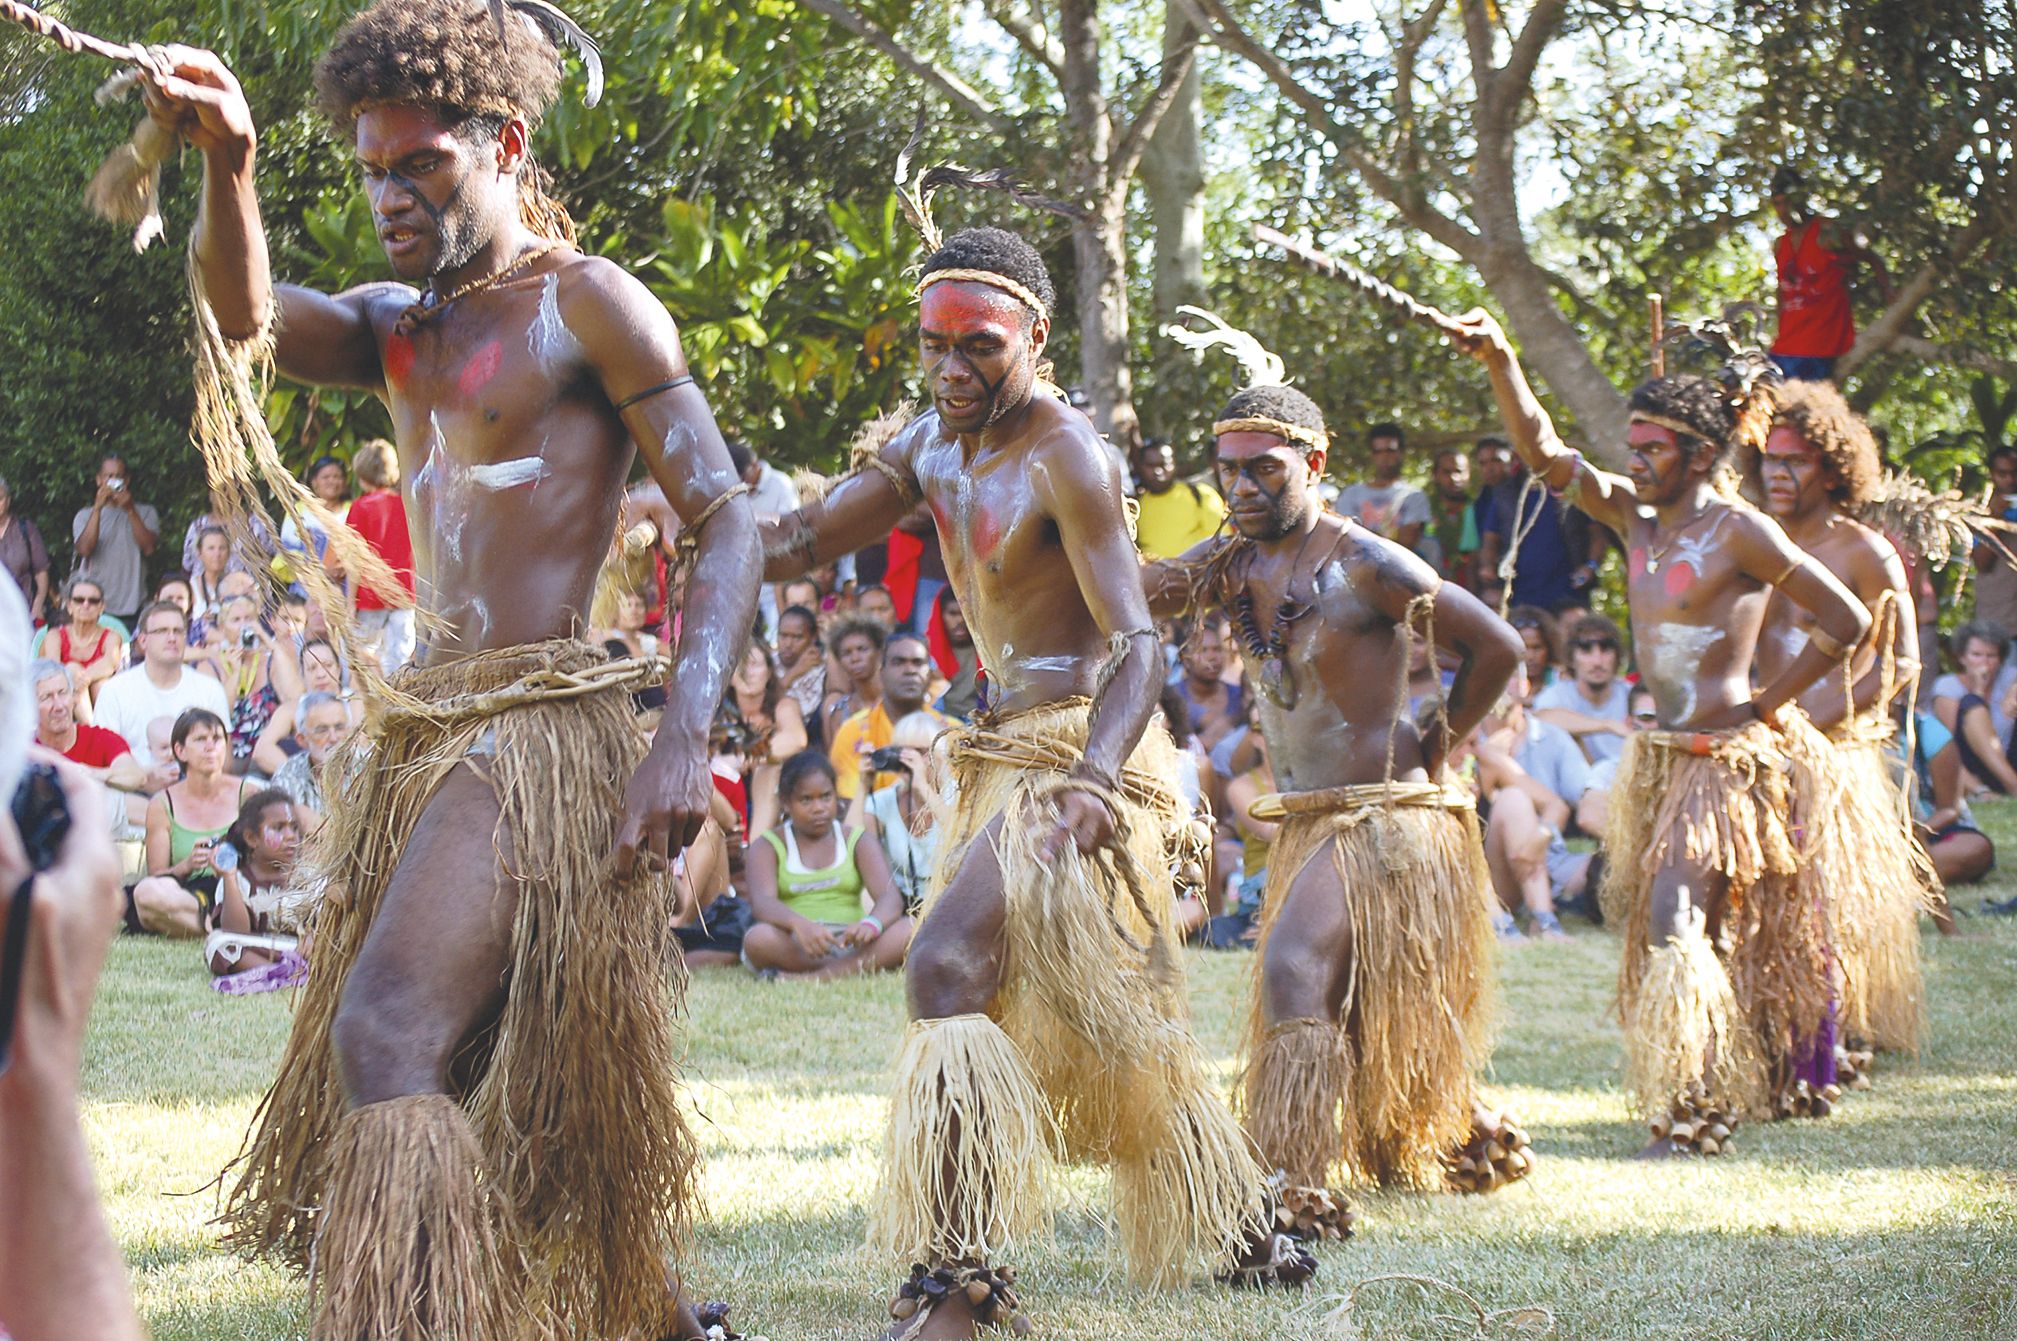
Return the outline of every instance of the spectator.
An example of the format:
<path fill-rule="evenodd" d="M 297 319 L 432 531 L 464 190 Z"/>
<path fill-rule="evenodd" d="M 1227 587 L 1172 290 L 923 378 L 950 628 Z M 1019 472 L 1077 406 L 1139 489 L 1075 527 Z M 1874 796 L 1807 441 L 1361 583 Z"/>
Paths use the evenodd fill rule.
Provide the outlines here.
<path fill-rule="evenodd" d="M 944 729 L 944 720 L 934 713 L 922 712 L 905 715 L 893 725 L 890 747 L 898 751 L 901 762 L 894 784 L 876 789 L 850 807 L 848 823 L 864 825 L 881 845 L 900 894 L 905 915 L 915 917 L 920 913 L 935 861 L 939 836 L 938 821 L 946 803 L 934 779 L 933 743 Z"/>
<path fill-rule="evenodd" d="M 1479 545 L 1470 490 L 1471 460 L 1460 448 L 1441 448 L 1434 459 L 1430 525 L 1422 543 L 1422 554 L 1445 580 L 1452 581 L 1467 589 L 1471 588 L 1474 566 L 1472 558 Z"/>
<path fill-rule="evenodd" d="M 348 507 L 348 471 L 340 458 L 326 454 L 315 459 L 303 474 L 303 481 L 319 502 L 340 521 L 345 519 Z M 331 580 L 341 582 L 345 576 L 339 564 L 327 552 L 329 534 L 319 525 L 310 520 L 308 537 L 304 538 L 290 515 L 283 521 L 280 540 L 281 551 L 290 556 L 290 565 L 306 561 L 311 555 L 315 561 L 324 563 Z"/>
<path fill-rule="evenodd" d="M 224 688 L 215 678 L 183 663 L 188 618 L 172 604 L 155 603 L 142 612 L 136 644 L 141 663 L 112 677 L 100 688 L 94 719 L 124 738 L 143 767 L 151 767 L 166 757 L 157 755 L 148 729 L 156 720 L 176 721 L 186 709 L 201 707 L 225 720 L 232 709 Z"/>
<path fill-rule="evenodd" d="M 1397 423 L 1375 424 L 1368 432 L 1372 474 L 1371 483 L 1353 483 L 1339 492 L 1335 510 L 1377 534 L 1417 552 L 1431 515 L 1429 500 L 1421 489 L 1400 479 L 1404 455 L 1404 432 Z"/>
<path fill-rule="evenodd" d="M 1771 208 L 1785 230 L 1773 243 L 1778 277 L 1778 331 L 1770 357 L 1788 380 L 1829 380 L 1836 360 L 1855 344 L 1855 328 L 1850 296 L 1850 276 L 1858 265 L 1868 265 L 1886 302 L 1893 291 L 1883 263 L 1860 233 L 1837 220 L 1817 214 L 1811 206 L 1802 174 L 1788 165 L 1775 170 L 1769 187 Z"/>
<path fill-rule="evenodd" d="M 1489 435 L 1479 438 L 1472 451 L 1477 493 L 1470 506 L 1467 533 L 1477 542 L 1478 550 L 1470 555 L 1471 590 L 1497 609 L 1504 586 L 1494 567 L 1483 562 L 1482 539 L 1495 493 L 1511 471 L 1514 459 L 1510 445 L 1503 437 Z"/>
<path fill-rule="evenodd" d="M 257 551 L 249 558 L 236 543 L 231 544 L 227 568 L 233 572 L 251 572 L 271 561 L 276 548 L 270 531 L 263 519 L 255 515 L 244 518 L 245 527 Z M 193 574 L 198 568 L 198 542 L 203 531 L 216 527 L 225 527 L 225 519 L 218 513 L 207 511 L 192 520 L 186 530 L 181 556 L 182 571 Z"/>
<path fill-rule="evenodd" d="M 1585 612 L 1568 627 L 1569 675 L 1538 691 L 1531 704 L 1536 716 L 1571 733 L 1591 763 L 1617 764 L 1628 729 L 1630 687 L 1619 673 L 1622 656 L 1622 635 L 1614 622 L 1599 614 Z"/>
<path fill-rule="evenodd" d="M 126 741 L 114 731 L 77 720 L 74 711 L 75 696 L 68 667 L 44 657 L 31 663 L 28 680 L 37 708 L 35 743 L 72 761 L 88 776 L 114 790 L 127 794 L 121 810 L 129 823 L 143 823 L 148 796 L 165 788 L 179 776 L 177 768 L 165 762 L 147 769 L 133 755 Z"/>
<path fill-rule="evenodd" d="M 739 437 L 730 437 L 725 440 L 742 481 L 749 487 L 748 499 L 759 520 L 772 520 L 788 516 L 800 506 L 798 491 L 791 477 L 778 470 L 760 457 Z"/>
<path fill-rule="evenodd" d="M 189 578 L 180 572 L 171 572 L 163 577 L 157 585 L 153 599 L 158 602 L 166 602 L 174 605 L 184 613 L 185 617 L 192 617 L 194 606 L 194 591 Z"/>
<path fill-rule="evenodd" d="M 932 663 L 924 639 L 912 633 L 893 634 L 881 648 L 880 696 L 876 704 L 853 713 L 838 725 L 828 754 L 838 776 L 838 788 L 843 801 L 897 782 L 896 773 L 888 768 L 879 770 L 870 763 L 873 756 L 893 742 L 895 721 L 915 713 L 926 713 L 944 729 L 952 725 L 951 720 L 925 706 Z"/>
<path fill-rule="evenodd" d="M 4 476 L 0 476 L 0 562 L 21 591 L 32 621 L 38 625 L 45 620 L 50 589 L 50 560 L 44 540 L 32 521 L 14 509 L 11 486 Z"/>
<path fill-rule="evenodd" d="M 134 886 L 128 901 L 128 929 L 182 939 L 205 935 L 215 914 L 219 873 L 210 860 L 225 832 L 236 819 L 243 800 L 257 788 L 250 782 L 233 776 L 226 770 L 231 758 L 228 732 L 223 717 L 203 707 L 185 709 L 175 720 L 170 740 L 173 758 L 183 768 L 183 777 L 151 800 L 146 817 L 146 858 L 149 875 Z"/>
<path fill-rule="evenodd" d="M 2001 626 L 1973 620 L 1956 629 L 1949 643 L 1960 671 L 1940 677 L 1933 690 L 1934 714 L 1953 736 L 1964 773 L 1964 787 L 1975 783 L 2005 795 L 2017 795 L 2017 771 L 2011 764 L 2013 688 L 2017 681 L 2007 663 L 2009 636 Z"/>
<path fill-rule="evenodd" d="M 1605 531 L 1544 487 L 1527 490 L 1530 477 L 1523 466 L 1514 461 L 1501 482 L 1483 496 L 1489 502 L 1480 534 L 1479 563 L 1482 572 L 1497 574 L 1501 561 L 1518 541 L 1511 584 L 1511 604 L 1533 606 L 1552 612 L 1571 606 L 1587 606 L 1598 568 L 1606 547 Z"/>
<path fill-rule="evenodd" d="M 1659 725 L 1656 700 L 1650 690 L 1634 684 L 1630 689 L 1628 700 L 1629 716 L 1628 731 L 1632 733 L 1657 729 Z M 1619 756 L 1592 763 L 1591 770 L 1595 786 L 1608 795 L 1614 783 L 1619 763 L 1623 752 Z M 1593 914 L 1592 920 L 1601 920 Z"/>
<path fill-rule="evenodd" d="M 1277 790 L 1264 732 L 1254 728 L 1249 733 L 1248 767 L 1228 777 L 1224 791 L 1231 832 L 1239 847 L 1238 874 L 1230 880 L 1221 906 L 1230 906 L 1229 912 L 1211 918 L 1207 941 L 1213 948 L 1230 949 L 1252 946 L 1258 936 L 1262 894 L 1266 886 L 1272 844 L 1279 832 L 1279 823 L 1254 818 L 1249 812 L 1255 800 Z"/>
<path fill-rule="evenodd" d="M 46 628 L 36 644 L 37 653 L 70 667 L 78 694 L 79 720 L 95 720 L 96 701 L 101 686 L 118 674 L 126 656 L 126 640 L 104 620 L 104 586 L 89 576 L 74 576 L 67 582 L 64 595 L 66 620 Z"/>
<path fill-rule="evenodd" d="M 100 460 L 93 502 L 73 517 L 73 538 L 78 564 L 76 571 L 97 581 L 104 596 L 107 612 L 125 621 L 133 618 L 146 598 L 145 564 L 156 548 L 160 523 L 156 509 L 135 499 L 125 462 L 117 454 L 108 454 Z"/>
<path fill-rule="evenodd" d="M 969 719 L 979 707 L 981 686 L 979 655 L 956 594 L 949 586 L 940 592 L 938 613 L 929 630 L 935 666 L 947 684 L 935 706 L 943 714 L 962 721 Z"/>
<path fill-rule="evenodd" d="M 191 613 L 194 643 L 203 641 L 203 630 L 217 621 L 225 597 L 224 582 L 230 571 L 231 547 L 228 534 L 222 527 L 214 526 L 204 529 L 198 536 L 196 549 L 197 565 L 191 572 L 189 580 L 193 602 Z"/>
<path fill-rule="evenodd" d="M 732 855 L 720 821 L 712 817 L 704 821 L 695 842 L 675 858 L 673 870 L 678 907 L 674 928 L 686 964 L 691 967 L 738 965 L 751 917 L 748 902 L 736 894 L 730 880 Z M 715 799 L 726 808 L 727 802 L 717 794 Z"/>
<path fill-rule="evenodd" d="M 1975 575 L 1974 619 L 1994 624 L 2006 630 L 2017 630 L 2017 569 L 2005 555 L 2011 543 L 2001 538 L 1978 537 L 1971 552 Z M 1994 496 L 1989 506 L 2005 522 L 2017 521 L 2017 444 L 2003 444 L 1990 453 L 1987 462 Z"/>
<path fill-rule="evenodd" d="M 1493 918 L 1502 940 L 1522 940 L 1513 910 L 1525 908 L 1535 933 L 1551 940 L 1567 939 L 1555 910 L 1555 899 L 1581 897 L 1589 881 L 1592 857 L 1569 853 L 1562 836 L 1575 810 L 1593 795 L 1590 767 L 1568 733 L 1528 714 L 1523 704 L 1524 688 L 1516 679 L 1494 711 L 1480 726 L 1474 738 L 1479 794 L 1487 813 L 1485 850 L 1493 887 L 1501 905 Z M 1586 819 L 1601 820 L 1600 811 L 1585 810 Z"/>
<path fill-rule="evenodd" d="M 334 648 L 325 638 L 311 637 L 303 640 L 299 659 L 302 669 L 303 697 L 280 704 L 252 753 L 252 767 L 262 773 L 277 780 L 279 770 L 304 746 L 299 744 L 299 723 L 303 700 L 310 695 L 321 694 L 333 699 L 343 707 L 347 725 L 345 737 L 362 722 L 362 704 L 344 687 L 340 660 Z"/>
<path fill-rule="evenodd" d="M 1133 467 L 1139 511 L 1136 532 L 1137 546 L 1146 558 L 1179 558 L 1193 546 L 1217 533 L 1228 512 L 1222 497 L 1211 485 L 1178 479 L 1173 449 L 1165 439 L 1146 438 L 1134 454 Z"/>
<path fill-rule="evenodd" d="M 863 971 L 889 971 L 901 966 L 913 927 L 880 844 L 874 834 L 840 825 L 835 770 L 828 758 L 808 750 L 785 761 L 779 782 L 784 821 L 750 846 L 747 877 L 755 921 L 744 938 L 744 962 L 761 974 L 832 978 Z M 864 893 L 873 901 L 871 911 L 862 912 Z"/>
<path fill-rule="evenodd" d="M 1204 855 L 1204 862 L 1186 858 L 1173 867 L 1176 902 L 1176 927 L 1184 941 L 1199 939 L 1213 911 L 1210 905 L 1221 896 L 1211 889 L 1215 824 L 1204 793 L 1206 754 L 1188 732 L 1185 704 L 1173 685 L 1165 683 L 1159 694 L 1158 713 L 1177 750 L 1175 779 L 1181 812 L 1188 817 Z"/>
<path fill-rule="evenodd" d="M 825 700 L 827 668 L 825 650 L 820 638 L 817 616 L 811 608 L 803 605 L 787 605 L 777 620 L 777 657 L 780 681 L 786 694 L 797 703 L 811 744 L 823 748 L 825 741 L 820 710 Z"/>
<path fill-rule="evenodd" d="M 894 629 L 897 625 L 895 604 L 888 589 L 880 584 L 871 584 L 857 589 L 854 599 L 854 613 L 859 617 L 873 620 L 887 629 Z"/>
<path fill-rule="evenodd" d="M 1933 863 L 1943 887 L 1980 881 L 1994 867 L 1995 855 L 1992 840 L 1978 827 L 1962 788 L 1962 768 L 1957 739 L 1933 714 L 1917 713 L 1914 762 L 1918 785 L 1914 792 L 1918 837 Z M 1989 912 L 2017 914 L 2017 897 L 1989 906 Z M 1951 931 L 1952 921 L 1950 913 L 1941 924 L 1942 931 Z"/>
<path fill-rule="evenodd" d="M 276 964 L 295 948 L 292 919 L 283 911 L 282 898 L 293 886 L 300 855 L 302 836 L 290 796 L 274 786 L 255 792 L 244 800 L 232 825 L 212 852 L 219 872 L 215 913 L 205 946 L 205 956 L 212 976 L 242 973 Z"/>
<path fill-rule="evenodd" d="M 850 618 L 836 621 L 827 633 L 827 643 L 831 651 L 826 677 L 827 696 L 821 711 L 824 738 L 831 743 L 837 741 L 841 725 L 851 716 L 880 704 L 883 695 L 879 667 L 887 630 L 869 619 Z"/>
<path fill-rule="evenodd" d="M 590 638 L 600 642 L 611 656 L 621 660 L 657 656 L 661 647 L 659 637 L 648 631 L 649 611 L 645 596 L 635 591 L 625 590 L 616 597 L 614 627 L 592 633 Z M 639 713 L 662 711 L 668 699 L 665 684 L 655 681 L 632 695 Z"/>
<path fill-rule="evenodd" d="M 1529 606 L 1514 606 L 1507 616 L 1512 626 L 1521 636 L 1524 648 L 1523 659 L 1524 681 L 1530 692 L 1536 692 L 1554 683 L 1557 678 L 1555 668 L 1559 660 L 1555 647 L 1555 627 L 1553 619 L 1545 611 Z"/>
<path fill-rule="evenodd" d="M 358 448 L 352 464 L 364 493 L 349 507 L 347 522 L 392 570 L 410 604 L 415 592 L 412 547 L 403 498 L 399 490 L 399 466 L 395 447 L 383 439 L 372 439 Z M 415 647 L 415 616 L 412 608 L 392 608 L 382 594 L 360 583 L 351 583 L 351 597 L 360 628 L 376 652 L 381 669 L 389 675 L 410 661 Z"/>
<path fill-rule="evenodd" d="M 885 546 L 886 562 L 880 578 L 893 596 L 893 609 L 900 622 L 891 626 L 922 633 L 939 590 L 946 588 L 948 577 L 935 519 L 928 505 L 920 503 L 902 518 L 890 534 Z"/>
<path fill-rule="evenodd" d="M 332 693 L 322 690 L 309 690 L 292 706 L 293 740 L 299 749 L 271 771 L 272 786 L 284 792 L 297 807 L 297 821 L 303 833 L 311 835 L 319 829 L 326 806 L 323 784 L 328 758 L 354 732 L 355 724 L 346 705 Z"/>
<path fill-rule="evenodd" d="M 1209 753 L 1243 718 L 1243 688 L 1223 680 L 1227 662 L 1229 626 L 1222 614 L 1202 615 L 1178 650 L 1181 674 L 1175 682 L 1186 708 L 1188 730 Z"/>
<path fill-rule="evenodd" d="M 218 625 L 220 636 L 197 666 L 225 685 L 231 706 L 229 715 L 233 773 L 243 774 L 250 769 L 253 751 L 280 705 L 298 699 L 302 692 L 300 669 L 292 646 L 274 639 L 260 623 L 258 602 L 253 596 L 230 597 L 222 608 Z"/>
<path fill-rule="evenodd" d="M 776 822 L 772 798 L 776 797 L 776 771 L 785 760 L 808 748 L 808 737 L 799 703 L 786 694 L 771 653 L 759 638 L 752 640 L 731 680 L 725 695 L 741 721 L 751 729 L 751 743 L 746 756 L 745 770 L 751 790 L 751 827 L 761 832 Z"/>

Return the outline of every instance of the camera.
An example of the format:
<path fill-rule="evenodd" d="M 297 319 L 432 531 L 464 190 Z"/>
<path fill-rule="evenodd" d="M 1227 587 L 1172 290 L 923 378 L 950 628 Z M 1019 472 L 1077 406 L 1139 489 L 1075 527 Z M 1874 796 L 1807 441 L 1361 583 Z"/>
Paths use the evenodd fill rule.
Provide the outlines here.
<path fill-rule="evenodd" d="M 32 762 L 26 768 L 10 804 L 12 816 L 32 868 L 37 871 L 47 870 L 55 865 L 71 826 L 71 819 L 62 786 L 54 767 L 46 763 Z"/>
<path fill-rule="evenodd" d="M 247 650 L 251 650 L 257 647 L 259 643 L 258 630 L 250 624 L 241 629 L 239 638 L 240 648 Z"/>
<path fill-rule="evenodd" d="M 878 772 L 891 772 L 903 770 L 903 750 L 896 746 L 886 746 L 873 751 L 867 758 L 868 766 Z"/>
<path fill-rule="evenodd" d="M 107 487 L 114 492 L 120 492 L 124 491 L 126 487 L 126 483 L 123 477 L 117 477 L 107 482 Z"/>

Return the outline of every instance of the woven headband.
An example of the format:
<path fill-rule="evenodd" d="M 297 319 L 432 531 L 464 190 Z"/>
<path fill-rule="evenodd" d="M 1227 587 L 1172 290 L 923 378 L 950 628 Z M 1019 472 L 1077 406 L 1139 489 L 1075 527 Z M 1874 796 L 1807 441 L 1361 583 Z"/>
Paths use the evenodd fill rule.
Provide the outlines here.
<path fill-rule="evenodd" d="M 925 275 L 916 285 L 916 294 L 921 297 L 925 289 L 941 281 L 975 282 L 994 287 L 1015 297 L 1033 310 L 1040 319 L 1049 320 L 1050 314 L 1047 307 L 1032 290 L 1018 281 L 993 271 L 961 268 L 946 268 Z"/>
<path fill-rule="evenodd" d="M 1671 417 L 1635 410 L 1630 413 L 1630 419 L 1635 422 L 1645 422 L 1699 440 L 1712 443 L 1720 442 L 1720 434 L 1716 433 Z"/>
<path fill-rule="evenodd" d="M 1234 432 L 1255 432 L 1268 433 L 1324 451 L 1328 451 L 1328 436 L 1324 431 L 1267 417 L 1248 417 L 1214 422 L 1212 430 L 1215 437 Z"/>

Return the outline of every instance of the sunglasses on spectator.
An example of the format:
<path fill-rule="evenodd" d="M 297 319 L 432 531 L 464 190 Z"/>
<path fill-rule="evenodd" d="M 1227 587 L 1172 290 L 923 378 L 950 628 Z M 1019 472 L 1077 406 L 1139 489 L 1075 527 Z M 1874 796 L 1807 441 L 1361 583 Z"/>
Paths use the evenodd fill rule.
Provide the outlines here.
<path fill-rule="evenodd" d="M 1658 721 L 1657 712 L 1639 712 L 1633 714 L 1633 720 L 1646 725 L 1655 725 Z"/>
<path fill-rule="evenodd" d="M 87 605 L 101 605 L 105 602 L 103 596 L 89 596 L 78 594 L 70 598 L 72 603 Z"/>
<path fill-rule="evenodd" d="M 1608 639 L 1597 638 L 1583 638 L 1575 641 L 1572 646 L 1575 651 L 1603 650 L 1618 651 L 1618 644 Z"/>

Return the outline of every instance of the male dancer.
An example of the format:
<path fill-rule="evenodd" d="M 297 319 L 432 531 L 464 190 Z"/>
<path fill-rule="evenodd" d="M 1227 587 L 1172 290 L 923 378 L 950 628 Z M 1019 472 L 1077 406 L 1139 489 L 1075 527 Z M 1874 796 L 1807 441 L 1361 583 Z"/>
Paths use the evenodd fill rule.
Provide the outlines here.
<path fill-rule="evenodd" d="M 1842 976 L 1841 1026 L 1847 1038 L 1880 1048 L 1916 1051 L 1924 1020 L 1917 914 L 1938 909 L 1942 890 L 1930 860 L 1914 836 L 1910 807 L 1887 762 L 1887 747 L 1896 733 L 1891 711 L 1895 698 L 1910 696 L 1919 670 L 1912 599 L 1902 560 L 1889 539 L 1849 514 L 1873 499 L 1880 483 L 1880 457 L 1869 430 L 1831 383 L 1797 380 L 1778 390 L 1774 422 L 1762 451 L 1746 451 L 1741 467 L 1790 538 L 1846 585 L 1874 614 L 1870 636 L 1800 696 L 1804 711 L 1832 742 L 1809 765 L 1831 781 L 1828 822 L 1814 835 Z M 1810 642 L 1811 616 L 1775 593 L 1768 606 L 1756 663 L 1758 677 L 1769 683 L 1794 661 Z"/>
<path fill-rule="evenodd" d="M 881 1252 L 921 1265 L 891 1308 L 903 1336 L 970 1336 L 978 1323 L 1013 1321 L 1015 1299 L 991 1261 L 1043 1224 L 1046 1168 L 1053 1150 L 1114 1165 L 1116 1218 L 1133 1275 L 1162 1282 L 1223 1262 L 1251 1226 L 1259 1206 L 1261 1172 L 1211 1083 L 1187 1024 L 1166 841 L 1181 827 L 1169 737 L 1147 728 L 1162 669 L 1124 513 L 1121 476 L 1086 417 L 1038 387 L 1039 363 L 1050 329 L 1053 286 L 1034 248 L 998 228 L 954 233 L 922 264 L 920 346 L 933 408 L 861 459 L 826 498 L 766 529 L 767 580 L 783 580 L 883 537 L 921 493 L 935 517 L 949 573 L 987 673 L 988 711 L 952 739 L 959 798 L 905 969 L 911 1015 L 869 1237 Z"/>
<path fill-rule="evenodd" d="M 1659 1114 L 1683 1100 L 1679 1142 L 1658 1124 L 1646 1155 L 1719 1150 L 1724 1136 L 1702 1141 L 1699 1114 L 1770 1113 L 1770 1093 L 1792 1085 L 1792 1066 L 1824 1029 L 1835 989 L 1813 870 L 1799 860 L 1794 837 L 1816 823 L 1814 779 L 1786 766 L 1780 716 L 1797 717 L 1794 701 L 1866 635 L 1870 614 L 1819 562 L 1800 551 L 1771 519 L 1720 494 L 1712 481 L 1732 446 L 1760 439 L 1769 421 L 1771 387 L 1731 369 L 1732 383 L 1684 374 L 1645 382 L 1629 397 L 1629 478 L 1599 469 L 1560 442 L 1495 319 L 1476 310 L 1441 324 L 1453 341 L 1484 363 L 1516 450 L 1536 476 L 1625 541 L 1634 645 L 1663 729 L 1630 736 L 1611 798 L 1604 913 L 1628 937 L 1619 985 L 1630 1086 L 1643 1109 Z M 1750 678 L 1767 600 L 1775 590 L 1814 618 L 1808 646 L 1755 695 Z"/>
<path fill-rule="evenodd" d="M 503 1338 L 549 1313 L 568 1336 L 700 1336 L 699 1320 L 667 1297 L 664 1270 L 692 1204 L 696 1147 L 682 1117 L 671 1023 L 678 974 L 666 864 L 708 815 L 707 726 L 755 611 L 755 526 L 668 313 L 619 266 L 577 252 L 563 211 L 539 191 L 528 137 L 559 88 L 560 58 L 545 33 L 510 10 L 508 41 L 476 0 L 380 0 L 345 26 L 315 72 L 320 106 L 354 147 L 381 240 L 400 280 L 329 295 L 273 282 L 255 191 L 253 121 L 235 78 L 212 53 L 173 49 L 173 73 L 148 86 L 150 111 L 204 154 L 204 197 L 193 254 L 220 332 L 239 342 L 271 338 L 279 370 L 298 381 L 371 390 L 391 411 L 412 527 L 425 646 L 368 733 L 344 761 L 323 855 L 330 892 L 315 921 L 313 966 L 288 1047 L 224 1211 L 235 1245 L 314 1264 L 317 1338 Z M 576 641 L 637 452 L 701 541 L 663 722 L 647 754 L 632 721 L 628 692 L 648 667 L 608 676 L 603 654 Z"/>
<path fill-rule="evenodd" d="M 1489 1141 L 1500 1122 L 1475 1110 L 1475 1077 L 1487 1054 L 1493 937 L 1484 853 L 1469 792 L 1443 782 L 1443 762 L 1495 704 L 1520 662 L 1523 645 L 1509 625 L 1406 548 L 1326 509 L 1317 493 L 1329 447 L 1323 412 L 1303 393 L 1283 385 L 1253 385 L 1234 395 L 1215 424 L 1217 477 L 1238 536 L 1205 541 L 1178 561 L 1151 564 L 1144 579 L 1159 617 L 1205 602 L 1230 611 L 1281 793 L 1257 800 L 1252 813 L 1282 824 L 1270 850 L 1245 1086 L 1246 1123 L 1268 1166 L 1286 1172 L 1285 1201 L 1307 1203 L 1337 1165 L 1352 1179 L 1426 1187 L 1443 1183 L 1445 1164 L 1481 1127 Z M 1447 701 L 1411 718 L 1406 673 L 1417 627 L 1459 663 Z M 1486 1186 L 1526 1168 L 1525 1152 L 1495 1167 Z"/>

